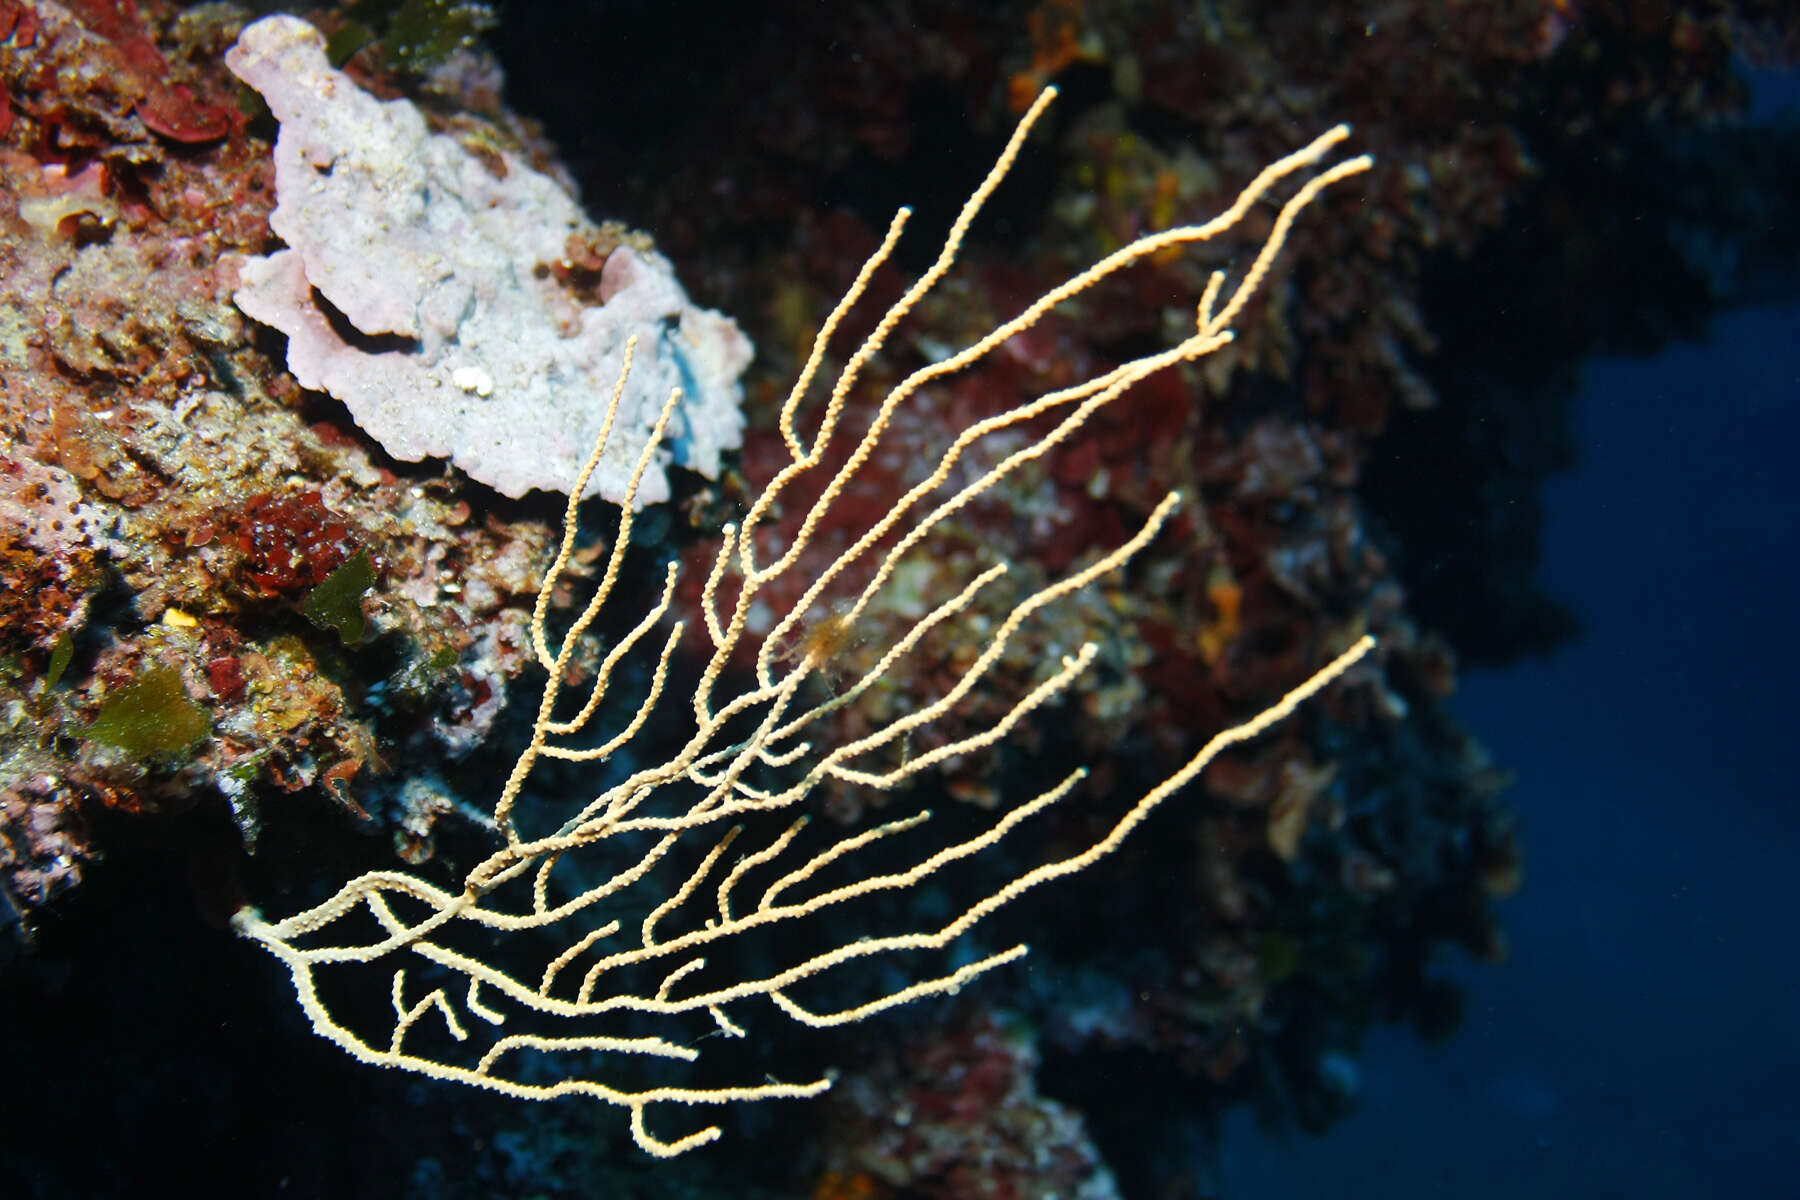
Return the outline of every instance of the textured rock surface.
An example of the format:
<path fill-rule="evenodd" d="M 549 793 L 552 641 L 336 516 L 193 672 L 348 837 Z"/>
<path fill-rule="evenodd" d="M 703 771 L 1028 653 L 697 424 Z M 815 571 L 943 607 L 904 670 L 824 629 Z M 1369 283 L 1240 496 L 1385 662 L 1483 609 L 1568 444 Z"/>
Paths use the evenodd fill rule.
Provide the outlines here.
<path fill-rule="evenodd" d="M 663 256 L 614 229 L 596 227 L 561 186 L 508 152 L 471 153 L 450 136 L 430 133 L 420 112 L 406 101 L 381 102 L 329 65 L 320 33 L 295 17 L 270 17 L 247 28 L 226 58 L 231 70 L 261 93 L 282 125 L 275 153 L 278 204 L 270 223 L 288 248 L 244 264 L 236 302 L 247 314 L 289 336 L 288 366 L 302 385 L 334 394 L 386 451 L 406 461 L 445 456 L 473 477 L 510 496 L 569 488 L 598 433 L 629 337 L 639 337 L 632 376 L 592 492 L 617 501 L 667 394 L 678 386 L 684 395 L 656 467 L 644 479 L 638 502 L 655 503 L 669 495 L 663 466 L 671 462 L 716 477 L 722 452 L 741 442 L 738 377 L 751 358 L 751 347 L 731 319 L 691 304 Z"/>

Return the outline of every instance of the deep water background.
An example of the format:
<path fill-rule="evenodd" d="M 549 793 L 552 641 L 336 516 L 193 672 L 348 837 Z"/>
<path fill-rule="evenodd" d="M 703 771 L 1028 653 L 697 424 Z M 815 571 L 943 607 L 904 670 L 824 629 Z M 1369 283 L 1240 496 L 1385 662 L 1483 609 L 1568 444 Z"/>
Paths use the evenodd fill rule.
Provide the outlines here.
<path fill-rule="evenodd" d="M 1800 991 L 1792 883 L 1800 866 L 1794 691 L 1800 672 L 1800 569 L 1795 560 L 1800 511 L 1800 305 L 1744 308 L 1721 317 L 1702 340 L 1677 344 L 1650 358 L 1597 358 L 1585 364 L 1577 406 L 1580 464 L 1546 488 L 1543 584 L 1580 613 L 1586 633 L 1551 656 L 1503 670 L 1465 674 L 1455 710 L 1518 778 L 1508 798 L 1522 816 L 1527 882 L 1502 911 L 1513 951 L 1507 965 L 1459 972 L 1470 996 L 1465 1027 L 1439 1048 L 1393 1028 L 1372 1037 L 1362 1067 L 1362 1109 L 1321 1139 L 1261 1137 L 1248 1117 L 1234 1117 L 1225 1140 L 1227 1193 L 1236 1199 L 1360 1197 L 1774 1197 L 1800 1194 L 1793 1171 L 1800 1130 Z M 1800 111 L 1800 80 L 1793 73 L 1758 78 L 1762 113 Z"/>

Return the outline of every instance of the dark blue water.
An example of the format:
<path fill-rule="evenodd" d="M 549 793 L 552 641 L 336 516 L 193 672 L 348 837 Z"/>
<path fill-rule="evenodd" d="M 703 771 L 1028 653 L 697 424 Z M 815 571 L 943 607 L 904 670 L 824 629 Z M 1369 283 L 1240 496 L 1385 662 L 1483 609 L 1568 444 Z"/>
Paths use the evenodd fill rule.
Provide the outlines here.
<path fill-rule="evenodd" d="M 1527 885 L 1505 908 L 1514 953 L 1505 967 L 1461 972 L 1472 992 L 1467 1026 L 1437 1050 L 1400 1031 L 1379 1033 L 1364 1065 L 1362 1111 L 1321 1140 L 1263 1141 L 1244 1120 L 1227 1140 L 1227 1177 L 1233 1197 L 1455 1196 L 1465 1199 L 1800 1195 L 1800 940 L 1794 931 L 1800 863 L 1800 732 L 1794 695 L 1800 659 L 1800 307 L 1743 310 L 1721 320 L 1704 343 L 1679 345 L 1650 360 L 1598 360 L 1586 368 L 1578 409 L 1583 463 L 1549 487 L 1545 579 L 1587 622 L 1586 636 L 1547 660 L 1465 678 L 1457 709 L 1519 779 L 1510 796 L 1524 820 Z"/>

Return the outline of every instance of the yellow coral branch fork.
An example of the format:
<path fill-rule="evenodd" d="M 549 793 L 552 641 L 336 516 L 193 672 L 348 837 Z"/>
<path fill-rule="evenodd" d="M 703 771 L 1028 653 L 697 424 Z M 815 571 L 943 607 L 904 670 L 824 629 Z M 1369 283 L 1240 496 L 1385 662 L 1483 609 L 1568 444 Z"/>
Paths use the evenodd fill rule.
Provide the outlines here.
<path fill-rule="evenodd" d="M 651 438 L 640 447 L 609 558 L 582 611 L 556 646 L 547 619 L 575 548 L 579 498 L 610 437 L 612 416 L 570 493 L 559 552 L 541 585 L 531 625 L 531 649 L 548 676 L 530 737 L 492 809 L 501 844 L 452 891 L 401 871 L 374 871 L 349 881 L 324 903 L 274 922 L 246 907 L 233 924 L 284 964 L 314 1030 L 361 1061 L 534 1100 L 581 1094 L 627 1109 L 635 1142 L 653 1156 L 674 1156 L 720 1136 L 711 1124 L 665 1140 L 646 1124 L 651 1106 L 721 1104 L 819 1095 L 830 1080 L 648 1086 L 618 1056 L 694 1062 L 697 1031 L 742 1037 L 758 1000 L 790 1019 L 819 1027 L 859 1021 L 904 1002 L 954 991 L 1027 952 L 1021 944 L 826 1013 L 807 1008 L 790 993 L 811 978 L 860 961 L 949 948 L 987 916 L 1038 885 L 1082 870 L 1108 854 L 1228 746 L 1257 736 L 1365 660 L 1375 640 L 1360 636 L 1267 710 L 1214 736 L 1186 764 L 1140 798 L 1088 849 L 1008 879 L 937 927 L 885 932 L 849 923 L 845 906 L 912 887 L 953 863 L 978 855 L 1075 790 L 1083 771 L 1010 808 L 978 836 L 917 850 L 906 869 L 855 871 L 859 854 L 878 841 L 911 846 L 931 816 L 920 812 L 801 852 L 803 816 L 727 863 L 744 831 L 773 828 L 752 815 L 794 813 L 824 784 L 896 788 L 949 758 L 988 749 L 1065 692 L 1097 653 L 1084 645 L 991 725 L 908 758 L 903 747 L 988 679 L 1012 637 L 1043 608 L 1118 570 L 1156 537 L 1183 500 L 1169 493 L 1130 540 L 1019 601 L 996 623 L 965 634 L 980 650 L 943 694 L 858 739 L 825 745 L 822 723 L 902 662 L 926 631 L 956 624 L 980 593 L 1008 570 L 996 562 L 922 616 L 863 673 L 820 702 L 804 686 L 933 529 L 1033 459 L 1081 433 L 1090 416 L 1149 374 L 1217 352 L 1270 270 L 1297 218 L 1326 188 L 1371 167 L 1366 155 L 1321 165 L 1350 132 L 1340 125 L 1260 172 L 1216 219 L 1145 236 L 1069 279 L 963 350 L 914 372 L 881 396 L 865 432 L 843 453 L 839 420 L 863 372 L 899 322 L 951 269 L 969 225 L 1008 172 L 1055 93 L 1047 89 L 1024 116 L 992 169 L 960 211 L 932 265 L 884 314 L 837 374 L 809 442 L 797 419 L 833 334 L 892 251 L 910 214 L 904 209 L 821 329 L 778 418 L 789 459 L 724 536 L 700 597 L 705 662 L 691 698 L 665 712 L 661 724 L 687 723 L 687 738 L 671 752 L 648 754 L 639 739 L 660 703 L 688 623 L 677 621 L 653 644 L 674 599 L 676 564 L 654 582 L 625 578 L 637 491 L 680 396 L 671 393 Z M 1251 263 L 1236 281 L 1214 272 L 1199 302 L 1194 330 L 1178 344 L 977 422 L 958 433 L 936 467 L 810 580 L 799 572 L 802 553 L 890 432 L 893 414 L 931 382 L 973 364 L 1057 306 L 1143 258 L 1229 233 L 1287 181 L 1298 179 Z M 578 644 L 622 586 L 656 596 L 644 617 L 604 655 L 579 701 L 570 698 Z M 521 801 L 541 759 L 601 763 L 630 746 L 629 770 L 611 770 L 595 795 Z M 819 937 L 780 940 L 778 948 L 808 946 L 749 978 L 707 970 L 707 955 L 733 941 L 811 921 Z M 778 558 L 758 563 L 755 536 L 797 479 L 840 461 Z M 623 664 L 636 654 L 648 664 L 649 684 L 634 719 L 605 739 L 590 729 Z M 801 636 L 808 609 L 854 565 L 869 579 L 835 617 L 831 638 Z M 972 445 L 1003 429 L 1016 447 L 944 498 L 942 490 Z M 346 989 L 386 974 L 391 1013 L 373 1028 L 339 999 Z M 749 676 L 727 672 L 757 614 L 773 609 Z M 519 1069 L 531 1055 L 559 1060 L 560 1078 Z M 608 410 L 616 414 L 631 365 L 629 352 Z M 535 831 L 521 809 L 554 811 Z"/>

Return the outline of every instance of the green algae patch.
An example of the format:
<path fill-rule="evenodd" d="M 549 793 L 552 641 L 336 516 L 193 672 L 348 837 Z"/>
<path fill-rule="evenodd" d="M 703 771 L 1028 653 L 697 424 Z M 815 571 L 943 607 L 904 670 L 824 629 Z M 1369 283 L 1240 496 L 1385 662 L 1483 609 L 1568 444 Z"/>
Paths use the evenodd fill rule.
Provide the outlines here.
<path fill-rule="evenodd" d="M 210 721 L 205 711 L 188 696 L 177 669 L 162 666 L 151 668 L 107 697 L 87 734 L 94 740 L 118 748 L 138 760 L 171 760 L 185 755 L 195 744 L 210 735 Z"/>
<path fill-rule="evenodd" d="M 346 646 L 354 646 L 361 642 L 367 631 L 367 621 L 361 609 L 361 598 L 375 583 L 376 575 L 367 550 L 359 550 L 313 589 L 303 602 L 303 612 L 314 625 L 336 631 Z"/>
<path fill-rule="evenodd" d="M 45 675 L 45 690 L 55 687 L 65 673 L 73 658 L 74 644 L 68 633 L 64 632 L 57 637 Z"/>
<path fill-rule="evenodd" d="M 372 43 L 379 43 L 381 64 L 385 69 L 423 74 L 447 60 L 456 51 L 474 44 L 480 35 L 499 24 L 492 4 L 475 0 L 359 0 L 345 8 L 343 22 L 327 41 L 327 55 L 333 66 L 340 67 L 359 50 Z"/>

